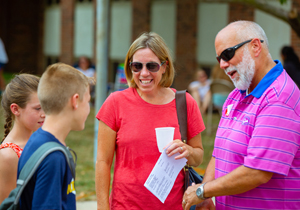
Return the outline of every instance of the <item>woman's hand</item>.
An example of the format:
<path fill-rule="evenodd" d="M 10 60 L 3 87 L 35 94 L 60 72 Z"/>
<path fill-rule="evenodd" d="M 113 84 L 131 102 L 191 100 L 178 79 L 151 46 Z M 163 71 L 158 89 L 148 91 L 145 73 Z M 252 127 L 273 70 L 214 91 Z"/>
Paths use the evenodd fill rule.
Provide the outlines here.
<path fill-rule="evenodd" d="M 169 157 L 177 153 L 180 153 L 180 155 L 176 156 L 175 159 L 179 159 L 184 158 L 188 159 L 188 156 L 189 158 L 191 152 L 189 151 L 192 149 L 194 149 L 189 146 L 181 141 L 182 140 L 177 139 L 168 144 L 165 148 L 167 148 L 166 153 Z"/>
<path fill-rule="evenodd" d="M 196 205 L 196 210 L 216 210 L 215 204 L 214 203 L 211 198 L 209 198 L 205 200 L 201 203 Z"/>
<path fill-rule="evenodd" d="M 203 149 L 201 137 L 201 133 L 199 133 L 199 134 L 195 136 L 187 141 L 187 144 L 183 143 L 182 141 L 178 139 L 174 140 L 163 149 L 167 148 L 166 152 L 168 156 L 171 156 L 177 153 L 181 153 L 174 158 L 177 159 L 186 158 L 188 161 L 188 165 L 196 167 L 201 164 L 203 157 Z"/>

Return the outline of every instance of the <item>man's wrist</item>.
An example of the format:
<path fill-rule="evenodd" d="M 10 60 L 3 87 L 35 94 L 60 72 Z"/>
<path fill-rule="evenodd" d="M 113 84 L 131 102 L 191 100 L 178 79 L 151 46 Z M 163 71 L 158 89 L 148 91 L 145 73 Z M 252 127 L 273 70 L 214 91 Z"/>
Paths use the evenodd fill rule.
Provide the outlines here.
<path fill-rule="evenodd" d="M 204 200 L 210 197 L 204 197 L 204 185 L 208 182 L 206 182 L 202 184 L 196 189 L 196 194 L 198 198 Z"/>

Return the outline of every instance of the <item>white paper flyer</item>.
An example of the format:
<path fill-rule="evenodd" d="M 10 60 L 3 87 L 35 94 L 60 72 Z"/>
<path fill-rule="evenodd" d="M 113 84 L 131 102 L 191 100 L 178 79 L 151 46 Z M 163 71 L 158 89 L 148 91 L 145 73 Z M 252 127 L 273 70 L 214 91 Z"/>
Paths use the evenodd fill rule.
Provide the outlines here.
<path fill-rule="evenodd" d="M 163 203 L 164 203 L 172 188 L 177 177 L 179 173 L 185 165 L 187 161 L 186 157 L 178 160 L 174 160 L 176 156 L 180 155 L 180 153 L 177 153 L 170 157 L 168 157 L 166 153 L 166 148 L 162 153 L 156 164 L 153 169 L 145 183 L 144 186 L 153 194 Z"/>

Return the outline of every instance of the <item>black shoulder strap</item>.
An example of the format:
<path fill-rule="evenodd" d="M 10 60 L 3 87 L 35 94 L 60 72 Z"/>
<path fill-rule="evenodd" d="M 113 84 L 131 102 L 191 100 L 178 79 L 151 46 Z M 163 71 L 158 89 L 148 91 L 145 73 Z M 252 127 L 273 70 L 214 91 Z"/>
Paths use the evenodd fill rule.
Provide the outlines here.
<path fill-rule="evenodd" d="M 21 195 L 26 185 L 33 175 L 39 166 L 46 156 L 55 151 L 62 151 L 65 156 L 72 173 L 72 175 L 75 180 L 75 168 L 76 166 L 74 162 L 73 157 L 69 150 L 64 146 L 58 143 L 54 142 L 49 142 L 45 143 L 36 150 L 31 156 L 25 164 L 22 169 L 20 173 L 19 177 L 17 181 L 17 187 L 21 186 L 20 190 L 19 190 L 14 203 L 18 203 Z"/>
<path fill-rule="evenodd" d="M 187 112 L 186 95 L 186 90 L 182 90 L 180 91 L 176 91 L 175 95 L 176 107 L 178 119 L 180 130 L 182 141 L 187 141 Z"/>

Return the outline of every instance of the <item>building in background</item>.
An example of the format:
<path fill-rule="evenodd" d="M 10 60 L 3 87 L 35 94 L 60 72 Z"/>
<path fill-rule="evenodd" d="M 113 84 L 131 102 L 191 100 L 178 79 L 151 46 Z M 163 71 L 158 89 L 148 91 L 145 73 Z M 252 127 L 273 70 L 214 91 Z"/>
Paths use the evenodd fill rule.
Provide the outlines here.
<path fill-rule="evenodd" d="M 193 79 L 194 72 L 198 66 L 211 67 L 216 64 L 214 45 L 214 40 L 216 33 L 230 22 L 236 20 L 252 20 L 261 25 L 269 38 L 270 50 L 273 59 L 280 59 L 280 50 L 283 45 L 293 45 L 300 56 L 299 40 L 288 24 L 259 10 L 236 3 L 203 3 L 198 0 L 110 0 L 109 39 L 109 59 L 108 82 L 112 84 L 115 80 L 119 64 L 123 62 L 131 42 L 144 31 L 154 31 L 163 37 L 171 50 L 175 61 L 176 75 L 174 87 L 178 89 L 185 89 Z M 80 56 L 84 55 L 94 61 L 95 55 L 95 40 L 96 0 L 46 0 L 14 1 L 0 0 L 0 36 L 5 44 L 10 61 L 7 65 L 5 71 L 14 72 L 23 71 L 38 74 L 42 74 L 48 64 L 60 61 L 72 65 Z M 300 0 L 289 0 L 285 5 L 280 5 L 279 0 L 269 0 L 272 4 L 287 10 L 296 5 L 300 5 Z"/>

